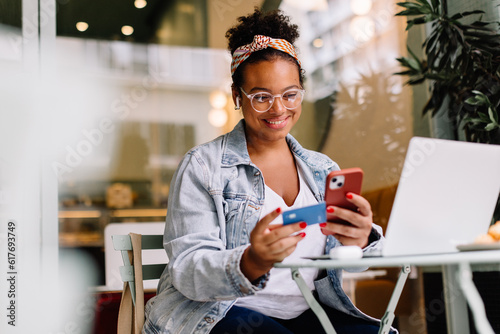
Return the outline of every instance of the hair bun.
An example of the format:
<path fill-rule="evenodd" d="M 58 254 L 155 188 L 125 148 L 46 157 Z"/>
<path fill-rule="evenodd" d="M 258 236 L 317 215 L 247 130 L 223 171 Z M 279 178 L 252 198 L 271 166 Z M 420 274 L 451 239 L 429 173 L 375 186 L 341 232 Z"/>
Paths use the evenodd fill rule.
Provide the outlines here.
<path fill-rule="evenodd" d="M 228 40 L 228 48 L 232 55 L 238 47 L 251 43 L 255 35 L 262 35 L 279 39 L 284 39 L 293 44 L 299 36 L 299 30 L 297 25 L 291 23 L 289 17 L 283 14 L 283 12 L 279 10 L 275 10 L 267 13 L 264 13 L 256 7 L 253 13 L 246 16 L 242 16 L 237 19 L 239 23 L 228 30 L 225 36 Z"/>

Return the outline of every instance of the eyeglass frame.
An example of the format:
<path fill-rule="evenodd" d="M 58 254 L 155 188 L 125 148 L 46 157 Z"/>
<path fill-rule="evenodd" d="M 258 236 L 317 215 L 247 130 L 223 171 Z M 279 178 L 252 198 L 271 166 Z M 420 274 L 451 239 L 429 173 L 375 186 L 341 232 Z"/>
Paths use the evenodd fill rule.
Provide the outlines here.
<path fill-rule="evenodd" d="M 289 110 L 292 110 L 298 108 L 302 102 L 304 97 L 305 91 L 305 89 L 296 88 L 292 88 L 287 90 L 280 94 L 274 94 L 274 95 L 268 92 L 262 91 L 250 94 L 246 93 L 242 87 L 239 87 L 243 94 L 248 98 L 250 102 L 252 107 L 256 112 L 261 113 L 267 112 L 273 105 L 275 101 L 276 97 L 280 97 L 283 101 L 283 95 L 288 92 L 291 91 L 295 91 L 300 92 L 302 97 L 301 98 L 300 104 L 293 108 L 289 108 L 284 105 L 282 100 L 283 107 Z M 255 108 L 252 101 L 255 95 L 259 94 L 263 94 L 261 93 L 267 93 L 271 95 L 272 99 L 271 104 L 270 102 L 269 108 L 263 111 L 260 111 Z"/>

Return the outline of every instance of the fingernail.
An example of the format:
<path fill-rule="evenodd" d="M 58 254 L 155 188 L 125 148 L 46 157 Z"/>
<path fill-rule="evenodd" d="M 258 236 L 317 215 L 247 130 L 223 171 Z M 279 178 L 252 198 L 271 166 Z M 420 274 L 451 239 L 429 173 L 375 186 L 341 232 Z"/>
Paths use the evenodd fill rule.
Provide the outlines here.
<path fill-rule="evenodd" d="M 353 198 L 353 195 L 351 193 L 347 193 L 346 196 L 346 198 L 351 199 Z"/>
<path fill-rule="evenodd" d="M 322 228 L 327 226 L 327 223 L 323 222 L 325 223 L 321 223 L 318 225 Z"/>
<path fill-rule="evenodd" d="M 301 229 L 302 227 L 302 229 L 307 227 L 307 223 L 305 222 L 301 222 L 299 226 Z"/>
<path fill-rule="evenodd" d="M 281 213 L 281 209 L 279 206 L 276 210 L 276 213 Z"/>
<path fill-rule="evenodd" d="M 306 235 L 306 233 L 303 232 L 298 235 L 302 238 L 304 238 Z"/>
<path fill-rule="evenodd" d="M 333 207 L 327 207 L 326 211 L 328 212 L 326 213 L 334 213 L 334 211 L 335 211 Z"/>

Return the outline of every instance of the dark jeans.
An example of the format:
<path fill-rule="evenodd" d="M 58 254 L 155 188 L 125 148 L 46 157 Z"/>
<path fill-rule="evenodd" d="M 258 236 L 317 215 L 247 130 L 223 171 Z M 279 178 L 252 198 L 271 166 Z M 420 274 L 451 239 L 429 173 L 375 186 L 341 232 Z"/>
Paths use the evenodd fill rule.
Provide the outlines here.
<path fill-rule="evenodd" d="M 212 330 L 210 334 L 292 334 L 294 333 L 307 334 L 326 333 L 315 314 L 309 309 L 295 319 L 285 320 L 269 317 L 257 312 L 241 307 L 233 306 L 226 315 Z M 378 333 L 379 327 L 368 321 L 350 316 L 324 305 L 322 305 L 329 318 L 338 334 L 367 334 Z"/>

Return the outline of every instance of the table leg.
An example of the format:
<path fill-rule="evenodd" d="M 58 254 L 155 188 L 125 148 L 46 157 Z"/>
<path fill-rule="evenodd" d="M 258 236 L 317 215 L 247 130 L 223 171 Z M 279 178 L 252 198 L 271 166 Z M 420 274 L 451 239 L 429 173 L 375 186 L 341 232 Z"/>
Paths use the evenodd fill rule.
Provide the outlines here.
<path fill-rule="evenodd" d="M 459 269 L 457 265 L 444 265 L 442 270 L 443 276 L 443 287 L 444 289 L 443 294 L 446 313 L 446 319 L 448 334 L 469 334 L 469 324 L 466 300 L 459 285 L 458 278 Z"/>
<path fill-rule="evenodd" d="M 392 323 L 394 320 L 394 312 L 395 310 L 404 287 L 407 279 L 410 272 L 410 266 L 405 264 L 402 268 L 395 286 L 385 312 L 384 315 L 380 321 L 380 330 L 377 332 L 380 334 L 386 334 L 390 331 Z"/>
<path fill-rule="evenodd" d="M 400 297 L 408 276 L 410 272 L 410 266 L 405 264 L 402 268 L 395 287 L 392 294 L 385 313 L 381 320 L 380 328 L 378 334 L 385 334 L 389 333 L 392 324 L 395 316 L 394 312 Z"/>
<path fill-rule="evenodd" d="M 292 277 L 298 286 L 305 299 L 309 306 L 317 316 L 324 329 L 327 334 L 336 334 L 336 332 L 328 317 L 326 313 L 316 299 L 315 299 L 306 283 L 305 282 L 297 268 L 291 269 L 292 273 Z"/>
<path fill-rule="evenodd" d="M 472 279 L 472 272 L 469 263 L 459 263 L 459 270 L 457 274 L 457 279 L 464 294 L 466 298 L 474 318 L 476 328 L 479 333 L 484 334 L 495 334 L 486 316 L 484 304 L 478 291 Z"/>

